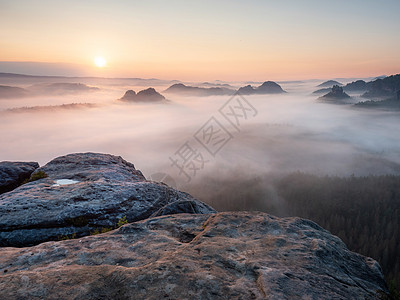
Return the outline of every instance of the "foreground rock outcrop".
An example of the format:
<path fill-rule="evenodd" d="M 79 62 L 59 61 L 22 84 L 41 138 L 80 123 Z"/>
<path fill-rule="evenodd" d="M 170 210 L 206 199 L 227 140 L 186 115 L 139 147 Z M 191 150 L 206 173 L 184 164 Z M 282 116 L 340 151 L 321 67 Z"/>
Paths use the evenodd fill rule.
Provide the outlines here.
<path fill-rule="evenodd" d="M 109 230 L 116 226 L 120 218 L 126 217 L 127 221 L 131 222 L 145 219 L 151 216 L 175 213 L 211 213 L 215 212 L 211 207 L 195 199 L 188 194 L 178 191 L 163 184 L 146 180 L 140 171 L 136 170 L 134 165 L 116 156 L 106 154 L 90 153 L 79 153 L 60 157 L 53 160 L 33 173 L 31 177 L 38 180 L 27 183 L 7 193 L 0 195 L 0 246 L 12 246 L 16 247 L 32 245 L 51 240 L 56 240 L 73 236 L 77 237 L 89 235 L 95 231 Z"/>
<path fill-rule="evenodd" d="M 0 253 L 0 299 L 6 299 L 297 299 L 378 299 L 388 292 L 378 262 L 349 251 L 341 240 L 312 222 L 296 218 L 277 218 L 263 213 L 229 212 L 208 215 L 191 215 L 187 214 L 163 216 L 129 224 L 108 233 L 71 240 L 44 243 L 30 248 L 1 248 Z"/>
<path fill-rule="evenodd" d="M 36 162 L 9 162 L 5 161 L 0 163 L 0 194 L 10 191 L 14 189 L 20 185 L 26 180 L 30 178 L 31 174 L 33 173 L 35 169 L 39 168 L 39 164 Z"/>

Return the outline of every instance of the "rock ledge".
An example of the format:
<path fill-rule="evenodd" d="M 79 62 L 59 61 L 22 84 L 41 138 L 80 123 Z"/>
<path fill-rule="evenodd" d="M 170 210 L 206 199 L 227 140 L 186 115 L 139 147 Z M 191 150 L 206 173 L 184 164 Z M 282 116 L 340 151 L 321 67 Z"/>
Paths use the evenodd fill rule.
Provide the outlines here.
<path fill-rule="evenodd" d="M 376 261 L 349 251 L 341 240 L 312 222 L 296 218 L 277 218 L 263 213 L 228 212 L 219 214 L 193 215 L 186 214 L 163 216 L 129 224 L 108 233 L 71 240 L 45 243 L 29 248 L 2 248 L 0 255 L 0 299 L 60 299 L 64 298 L 77 299 L 378 299 L 380 295 L 386 295 L 387 290 L 380 267 Z"/>
<path fill-rule="evenodd" d="M 10 192 L 0 195 L 0 246 L 25 247 L 52 240 L 57 240 L 73 236 L 78 237 L 89 235 L 95 231 L 108 230 L 115 227 L 119 219 L 125 217 L 130 222 L 146 219 L 151 216 L 178 213 L 213 213 L 215 210 L 187 194 L 176 190 L 164 184 L 146 180 L 140 171 L 136 170 L 134 165 L 117 156 L 95 153 L 77 153 L 56 158 L 44 166 L 35 171 L 32 176 L 45 173 L 48 177 L 37 180 L 23 185 Z"/>

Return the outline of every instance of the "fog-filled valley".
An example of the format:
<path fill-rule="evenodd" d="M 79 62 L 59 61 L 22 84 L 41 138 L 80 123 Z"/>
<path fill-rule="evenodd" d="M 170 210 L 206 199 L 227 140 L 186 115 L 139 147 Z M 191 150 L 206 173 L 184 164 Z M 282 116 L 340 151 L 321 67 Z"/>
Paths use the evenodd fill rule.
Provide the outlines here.
<path fill-rule="evenodd" d="M 379 260 L 388 278 L 399 281 L 400 261 L 399 233 L 400 161 L 399 110 L 362 107 L 353 104 L 368 100 L 361 97 L 362 92 L 348 92 L 352 98 L 344 103 L 322 101 L 315 92 L 323 80 L 277 82 L 285 92 L 277 94 L 234 94 L 236 90 L 247 85 L 260 86 L 263 82 L 184 82 L 185 86 L 201 87 L 196 96 L 185 93 L 170 93 L 166 90 L 178 81 L 133 79 L 32 77 L 4 75 L 0 78 L 0 85 L 15 87 L 22 90 L 12 90 L 0 99 L 0 161 L 38 161 L 42 166 L 55 157 L 74 152 L 98 152 L 119 155 L 131 162 L 149 179 L 160 180 L 190 194 L 220 210 L 258 210 L 281 216 L 298 216 L 312 219 L 343 239 L 351 249 Z M 141 91 L 151 87 L 164 96 L 166 100 L 151 102 L 120 101 L 127 90 Z M 199 93 L 211 93 L 221 86 L 225 90 L 219 95 L 200 95 Z M 379 242 L 388 253 L 369 248 Z M 370 225 L 370 220 L 382 219 L 387 220 Z M 357 79 L 341 79 L 344 85 Z M 367 192 L 371 185 L 377 189 Z"/>
<path fill-rule="evenodd" d="M 166 88 L 175 83 L 158 80 L 37 77 L 3 77 L 1 84 L 24 88 L 28 93 L 22 97 L 3 97 L 0 101 L 0 116 L 1 160 L 25 160 L 37 161 L 42 165 L 53 158 L 64 154 L 78 152 L 100 152 L 117 154 L 132 162 L 148 177 L 162 173 L 169 178 L 171 184 L 195 194 L 198 198 L 203 199 L 204 184 L 209 181 L 225 183 L 211 188 L 231 190 L 238 186 L 233 183 L 269 176 L 283 176 L 298 171 L 321 176 L 329 175 L 334 176 L 400 175 L 400 142 L 398 132 L 400 124 L 399 112 L 395 110 L 369 109 L 352 105 L 322 102 L 313 94 L 321 80 L 285 82 L 279 83 L 286 93 L 274 94 L 232 96 L 235 90 L 248 84 L 243 82 L 227 83 L 185 83 L 191 86 L 228 86 L 232 94 L 205 97 L 165 93 Z M 132 102 L 119 100 L 127 90 L 141 91 L 152 86 L 167 99 L 161 102 Z M 198 157 L 196 167 L 181 169 L 172 160 L 182 158 L 185 145 Z M 215 146 L 201 141 L 202 133 L 224 140 Z M 228 115 L 220 108 L 224 106 L 234 108 L 236 116 Z M 352 103 L 367 100 L 360 97 L 360 93 L 353 93 Z M 240 108 L 236 101 L 241 101 L 244 106 Z M 250 83 L 255 86 L 262 83 Z"/>
<path fill-rule="evenodd" d="M 93 79 L 73 79 L 73 81 L 97 89 L 81 91 L 71 88 L 49 93 L 44 90 L 33 96 L 0 99 L 1 129 L 1 160 L 29 159 L 39 161 L 42 165 L 55 156 L 72 152 L 94 151 L 116 153 L 133 162 L 148 176 L 156 172 L 174 173 L 169 158 L 187 141 L 192 141 L 193 147 L 202 148 L 192 137 L 211 117 L 216 117 L 232 136 L 214 157 L 203 148 L 204 158 L 208 162 L 194 175 L 191 185 L 218 170 L 223 177 L 256 174 L 277 173 L 281 174 L 300 171 L 323 175 L 327 174 L 340 176 L 380 174 L 398 174 L 400 170 L 400 144 L 397 134 L 400 122 L 397 111 L 366 109 L 354 106 L 323 103 L 312 93 L 320 81 L 284 82 L 280 84 L 287 93 L 276 95 L 242 95 L 255 109 L 245 118 L 240 118 L 238 128 L 233 127 L 218 110 L 231 99 L 231 95 L 196 97 L 162 93 L 171 84 L 159 81 L 139 82 L 133 79 L 131 85 L 125 80 L 112 80 L 105 86 L 105 78 L 97 85 Z M 162 103 L 129 103 L 116 100 L 123 96 L 126 90 L 142 90 L 151 86 L 168 99 Z M 179 186 L 188 178 L 174 176 Z M 234 89 L 245 83 L 231 84 Z M 363 100 L 356 96 L 354 102 Z M 22 86 L 21 81 L 13 86 Z"/>

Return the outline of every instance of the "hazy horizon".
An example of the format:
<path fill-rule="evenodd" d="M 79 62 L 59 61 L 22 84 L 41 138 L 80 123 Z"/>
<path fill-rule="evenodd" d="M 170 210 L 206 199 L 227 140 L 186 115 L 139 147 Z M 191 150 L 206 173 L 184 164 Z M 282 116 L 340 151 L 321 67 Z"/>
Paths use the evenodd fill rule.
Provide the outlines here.
<path fill-rule="evenodd" d="M 226 80 L 219 78 L 205 78 L 202 80 L 192 80 L 175 77 L 171 78 L 166 78 L 150 76 L 148 77 L 126 76 L 102 76 L 101 74 L 79 71 L 79 67 L 74 69 L 75 64 L 60 63 L 12 61 L 0 61 L 0 74 L 21 75 L 35 77 L 50 77 L 73 78 L 88 78 L 123 79 L 138 79 L 157 80 L 170 82 L 175 81 L 191 84 L 199 84 L 205 82 L 217 83 L 218 81 L 226 83 L 261 83 L 267 81 L 272 81 L 280 83 L 299 81 L 318 81 L 339 80 L 343 80 L 346 82 L 351 82 L 357 80 L 372 80 L 384 76 L 389 76 L 394 74 L 375 73 L 377 74 L 366 74 L 362 77 L 358 76 L 349 76 L 345 77 L 341 76 L 333 77 L 312 77 L 277 79 L 273 77 L 261 77 L 256 80 L 251 78 L 244 80 Z"/>
<path fill-rule="evenodd" d="M 394 74 L 400 69 L 400 60 L 397 53 L 400 43 L 396 38 L 399 21 L 397 14 L 400 8 L 400 2 L 393 0 L 382 3 L 374 1 L 336 1 L 332 3 L 311 0 L 278 2 L 274 1 L 217 1 L 188 2 L 177 0 L 167 2 L 156 0 L 143 2 L 127 1 L 86 1 L 10 1 L 2 0 L 0 4 L 1 15 L 0 22 L 0 71 L 19 73 L 80 76 L 157 78 L 190 81 L 203 81 L 211 78 L 227 81 L 260 81 L 266 78 L 276 81 L 313 78 L 358 78 Z"/>

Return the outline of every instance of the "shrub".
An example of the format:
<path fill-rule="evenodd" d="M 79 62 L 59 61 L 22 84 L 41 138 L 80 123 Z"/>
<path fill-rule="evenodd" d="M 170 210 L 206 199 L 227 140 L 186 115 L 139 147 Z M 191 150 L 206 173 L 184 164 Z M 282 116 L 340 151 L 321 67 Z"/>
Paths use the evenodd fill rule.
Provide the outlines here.
<path fill-rule="evenodd" d="M 128 224 L 128 221 L 126 220 L 126 216 L 123 217 L 121 218 L 122 217 L 118 218 L 117 228 L 118 228 L 126 224 Z"/>
<path fill-rule="evenodd" d="M 97 229 L 96 229 L 89 234 L 94 235 L 105 233 L 110 231 L 114 229 L 111 227 L 102 227 Z"/>
<path fill-rule="evenodd" d="M 28 182 L 32 182 L 40 179 L 47 178 L 48 176 L 44 171 L 40 170 L 36 172 L 34 173 L 33 173 Z"/>
<path fill-rule="evenodd" d="M 69 236 L 70 235 L 60 236 L 59 235 L 58 240 L 62 241 L 63 240 L 75 239 L 76 238 L 76 234 L 74 231 L 74 233 Z"/>

